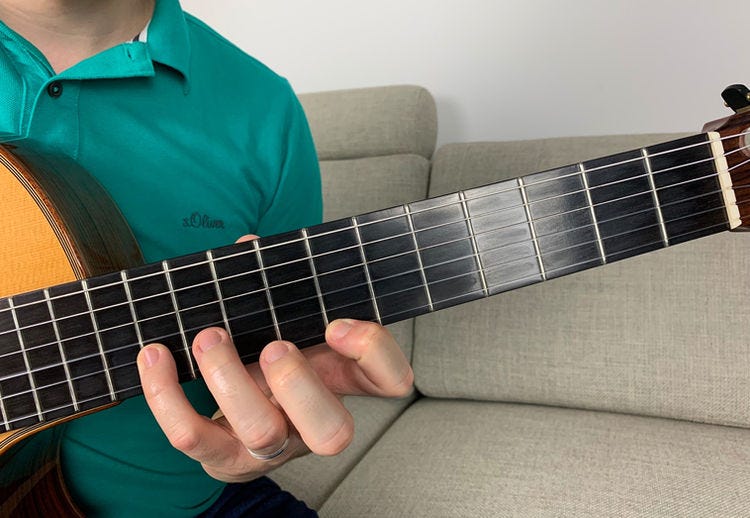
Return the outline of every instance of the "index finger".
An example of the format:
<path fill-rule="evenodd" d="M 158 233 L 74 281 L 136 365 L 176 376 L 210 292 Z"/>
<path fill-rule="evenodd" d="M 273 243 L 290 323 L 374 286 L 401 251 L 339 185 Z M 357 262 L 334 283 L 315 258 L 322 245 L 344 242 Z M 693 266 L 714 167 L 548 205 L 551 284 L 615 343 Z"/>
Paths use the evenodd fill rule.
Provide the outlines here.
<path fill-rule="evenodd" d="M 348 393 L 356 394 L 358 389 L 368 394 L 389 397 L 403 397 L 411 392 L 414 378 L 411 366 L 400 347 L 387 329 L 375 323 L 348 319 L 340 319 L 331 323 L 326 330 L 326 340 L 330 347 L 349 361 L 339 367 L 338 375 L 343 379 L 337 380 Z M 332 360 L 323 358 L 324 353 L 314 355 L 310 358 L 311 362 L 330 374 Z"/>

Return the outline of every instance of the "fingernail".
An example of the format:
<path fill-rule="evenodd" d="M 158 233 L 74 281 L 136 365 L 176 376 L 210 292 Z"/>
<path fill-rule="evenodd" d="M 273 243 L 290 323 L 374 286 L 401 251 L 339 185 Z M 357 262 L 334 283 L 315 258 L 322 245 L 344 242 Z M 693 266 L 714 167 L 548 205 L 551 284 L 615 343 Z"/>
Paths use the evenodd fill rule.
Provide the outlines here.
<path fill-rule="evenodd" d="M 266 347 L 263 352 L 263 357 L 266 362 L 270 364 L 278 360 L 282 357 L 289 352 L 289 345 L 285 342 L 278 342 L 273 342 Z"/>
<path fill-rule="evenodd" d="M 204 330 L 200 335 L 198 345 L 202 353 L 210 350 L 215 346 L 221 343 L 223 338 L 221 334 L 214 330 Z"/>
<path fill-rule="evenodd" d="M 353 328 L 354 322 L 348 319 L 340 319 L 334 321 L 330 326 L 328 332 L 329 338 L 336 340 L 342 339 Z"/>
<path fill-rule="evenodd" d="M 159 352 L 158 348 L 154 347 L 146 347 L 142 353 L 143 359 L 147 367 L 151 367 L 156 364 L 159 358 Z"/>

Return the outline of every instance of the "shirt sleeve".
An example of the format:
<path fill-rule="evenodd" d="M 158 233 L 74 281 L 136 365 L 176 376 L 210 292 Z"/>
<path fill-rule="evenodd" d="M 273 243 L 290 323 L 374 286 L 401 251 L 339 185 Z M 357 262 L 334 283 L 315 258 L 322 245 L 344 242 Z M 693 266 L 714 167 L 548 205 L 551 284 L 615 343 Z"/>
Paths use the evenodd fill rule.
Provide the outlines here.
<path fill-rule="evenodd" d="M 317 154 L 307 120 L 302 107 L 297 98 L 289 87 L 289 99 L 286 109 L 285 133 L 282 137 L 280 171 L 276 188 L 265 211 L 260 216 L 256 232 L 259 236 L 267 236 L 314 225 L 322 221 L 322 197 L 320 171 Z"/>

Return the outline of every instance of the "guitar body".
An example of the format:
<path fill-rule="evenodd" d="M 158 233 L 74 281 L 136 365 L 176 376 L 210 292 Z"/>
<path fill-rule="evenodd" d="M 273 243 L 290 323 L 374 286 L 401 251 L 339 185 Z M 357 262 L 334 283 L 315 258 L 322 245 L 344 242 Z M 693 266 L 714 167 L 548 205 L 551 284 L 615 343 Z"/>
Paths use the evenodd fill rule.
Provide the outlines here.
<path fill-rule="evenodd" d="M 104 189 L 87 173 L 70 159 L 37 154 L 21 149 L 0 146 L 0 191 L 2 195 L 0 212 L 0 298 L 122 269 L 142 263 L 141 254 L 134 237 L 123 217 Z M 60 423 L 66 418 L 0 435 L 0 516 L 71 516 L 79 515 L 62 483 L 57 456 L 57 444 L 53 442 L 44 450 L 30 452 L 20 441 L 32 434 Z"/>

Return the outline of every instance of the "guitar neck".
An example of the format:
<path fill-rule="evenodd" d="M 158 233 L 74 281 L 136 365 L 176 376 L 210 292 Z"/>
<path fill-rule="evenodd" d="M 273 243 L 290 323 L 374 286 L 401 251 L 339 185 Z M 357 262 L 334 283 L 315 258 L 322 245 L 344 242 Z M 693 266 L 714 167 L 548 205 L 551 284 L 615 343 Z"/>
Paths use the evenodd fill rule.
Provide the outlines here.
<path fill-rule="evenodd" d="M 134 359 L 144 344 L 159 341 L 173 350 L 181 382 L 200 376 L 190 350 L 193 337 L 206 326 L 221 326 L 231 331 L 243 362 L 255 361 L 265 343 L 282 337 L 304 347 L 322 343 L 327 323 L 345 316 L 387 324 L 737 227 L 739 220 L 719 135 L 709 133 L 598 159 L 287 233 L 0 299 L 0 414 L 6 431 L 77 414 L 142 393 Z"/>

